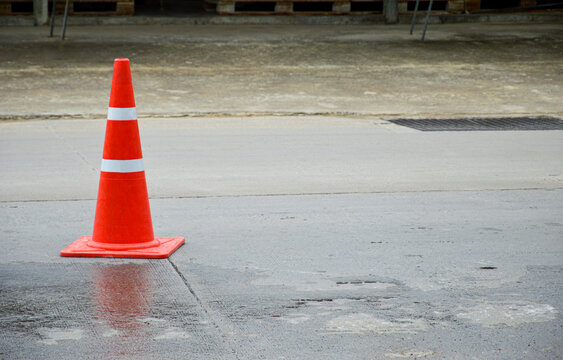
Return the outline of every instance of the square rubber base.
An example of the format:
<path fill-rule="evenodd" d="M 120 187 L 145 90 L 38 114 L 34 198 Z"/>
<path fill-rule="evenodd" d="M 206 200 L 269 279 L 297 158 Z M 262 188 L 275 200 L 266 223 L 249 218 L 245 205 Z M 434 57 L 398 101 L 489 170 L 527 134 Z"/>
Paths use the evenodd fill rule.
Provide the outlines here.
<path fill-rule="evenodd" d="M 93 257 L 116 258 L 167 258 L 185 242 L 185 237 L 160 237 L 156 238 L 160 243 L 160 245 L 156 247 L 146 248 L 140 248 L 129 250 L 108 250 L 91 247 L 87 244 L 92 238 L 92 236 L 81 236 L 80 238 L 61 251 L 60 255 L 66 257 Z"/>

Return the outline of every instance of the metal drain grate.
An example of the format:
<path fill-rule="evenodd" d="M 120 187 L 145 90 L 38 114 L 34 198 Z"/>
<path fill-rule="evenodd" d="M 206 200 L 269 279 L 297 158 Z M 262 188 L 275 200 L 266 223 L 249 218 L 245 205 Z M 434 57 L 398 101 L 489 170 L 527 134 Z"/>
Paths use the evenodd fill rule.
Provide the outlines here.
<path fill-rule="evenodd" d="M 388 120 L 392 123 L 422 131 L 518 131 L 541 130 L 563 130 L 563 120 L 557 118 L 545 117 L 514 117 L 512 118 L 478 118 L 444 119 L 402 119 Z"/>

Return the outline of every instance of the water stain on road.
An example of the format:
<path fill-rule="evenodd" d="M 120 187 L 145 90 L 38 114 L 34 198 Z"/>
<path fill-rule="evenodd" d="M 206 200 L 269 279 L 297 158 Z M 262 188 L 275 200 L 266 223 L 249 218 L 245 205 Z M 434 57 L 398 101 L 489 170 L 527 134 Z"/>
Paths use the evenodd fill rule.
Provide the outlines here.
<path fill-rule="evenodd" d="M 557 317 L 558 312 L 551 305 L 529 302 L 520 301 L 518 302 L 484 302 L 468 307 L 459 307 L 456 312 L 457 317 L 468 320 L 486 327 L 496 328 L 515 327 L 528 323 L 537 322 L 543 322 L 553 320 Z"/>
<path fill-rule="evenodd" d="M 72 341 L 81 340 L 84 336 L 84 331 L 80 329 L 70 329 L 48 328 L 37 329 L 42 339 L 37 342 L 46 345 L 57 345 L 63 341 Z"/>
<path fill-rule="evenodd" d="M 324 330 L 328 333 L 341 333 L 356 334 L 373 333 L 384 334 L 401 333 L 403 334 L 416 333 L 429 330 L 429 326 L 425 319 L 419 319 L 405 318 L 390 320 L 379 318 L 367 313 L 359 313 L 340 316 L 330 320 L 326 324 Z"/>

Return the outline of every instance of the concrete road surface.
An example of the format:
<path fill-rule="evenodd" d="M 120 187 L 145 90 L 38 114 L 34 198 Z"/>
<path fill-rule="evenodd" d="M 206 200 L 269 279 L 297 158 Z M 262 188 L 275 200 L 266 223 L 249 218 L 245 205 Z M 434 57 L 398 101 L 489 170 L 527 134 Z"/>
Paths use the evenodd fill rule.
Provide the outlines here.
<path fill-rule="evenodd" d="M 71 26 L 65 43 L 47 37 L 48 28 L 0 27 L 0 258 L 0 359 L 563 359 L 563 130 L 519 131 L 423 132 L 391 123 L 392 118 L 540 115 L 562 118 L 563 37 L 562 24 L 432 24 L 425 44 L 408 34 L 408 26 Z M 92 233 L 112 66 L 115 57 L 130 57 L 155 234 L 159 236 L 186 236 L 186 243 L 167 260 L 60 258 L 59 252 L 80 236 Z"/>
<path fill-rule="evenodd" d="M 211 196 L 358 193 L 464 190 L 556 189 L 563 185 L 562 137 L 560 131 L 421 132 L 382 120 L 334 117 L 265 117 L 233 118 L 144 119 L 139 121 L 150 195 L 156 198 Z M 3 159 L 0 187 L 2 200 L 68 200 L 95 199 L 103 145 L 105 120 L 50 120 L 0 123 Z"/>
<path fill-rule="evenodd" d="M 328 117 L 145 119 L 140 124 L 156 236 L 185 236 L 188 242 L 167 260 L 133 260 L 60 258 L 59 251 L 82 235 L 91 234 L 105 120 L 56 120 L 4 122 L 0 125 L 1 204 L 0 301 L 0 357 L 8 359 L 59 358 L 154 359 L 385 359 L 408 358 L 449 359 L 555 359 L 563 356 L 561 326 L 563 253 L 563 131 L 421 132 L 378 120 Z"/>

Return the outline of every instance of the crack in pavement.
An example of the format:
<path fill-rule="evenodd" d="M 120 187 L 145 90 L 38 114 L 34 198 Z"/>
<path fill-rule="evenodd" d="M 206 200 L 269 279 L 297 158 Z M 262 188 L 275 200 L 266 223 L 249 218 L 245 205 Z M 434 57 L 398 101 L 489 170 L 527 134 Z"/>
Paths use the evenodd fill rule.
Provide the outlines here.
<path fill-rule="evenodd" d="M 438 189 L 434 190 L 388 191 L 346 192 L 330 192 L 308 193 L 282 193 L 278 194 L 272 193 L 259 194 L 221 195 L 202 195 L 168 196 L 161 196 L 149 197 L 150 200 L 188 199 L 201 199 L 224 198 L 239 198 L 262 197 L 306 196 L 327 196 L 350 195 L 390 194 L 434 193 L 474 192 L 492 192 L 497 191 L 501 192 L 508 191 L 552 191 L 563 190 L 563 187 L 555 187 L 551 188 L 539 187 L 532 187 L 528 188 L 510 188 L 488 189 L 464 189 L 444 190 Z M 78 198 L 76 199 L 37 199 L 15 200 L 0 200 L 0 204 L 19 203 L 50 202 L 64 202 L 87 201 L 93 201 L 97 198 Z"/>
<path fill-rule="evenodd" d="M 46 126 L 47 130 L 54 134 L 59 140 L 81 159 L 84 164 L 93 172 L 97 174 L 99 172 L 98 171 L 94 165 L 89 162 L 86 158 L 76 147 L 71 144 L 52 127 L 51 125 L 47 124 Z"/>

